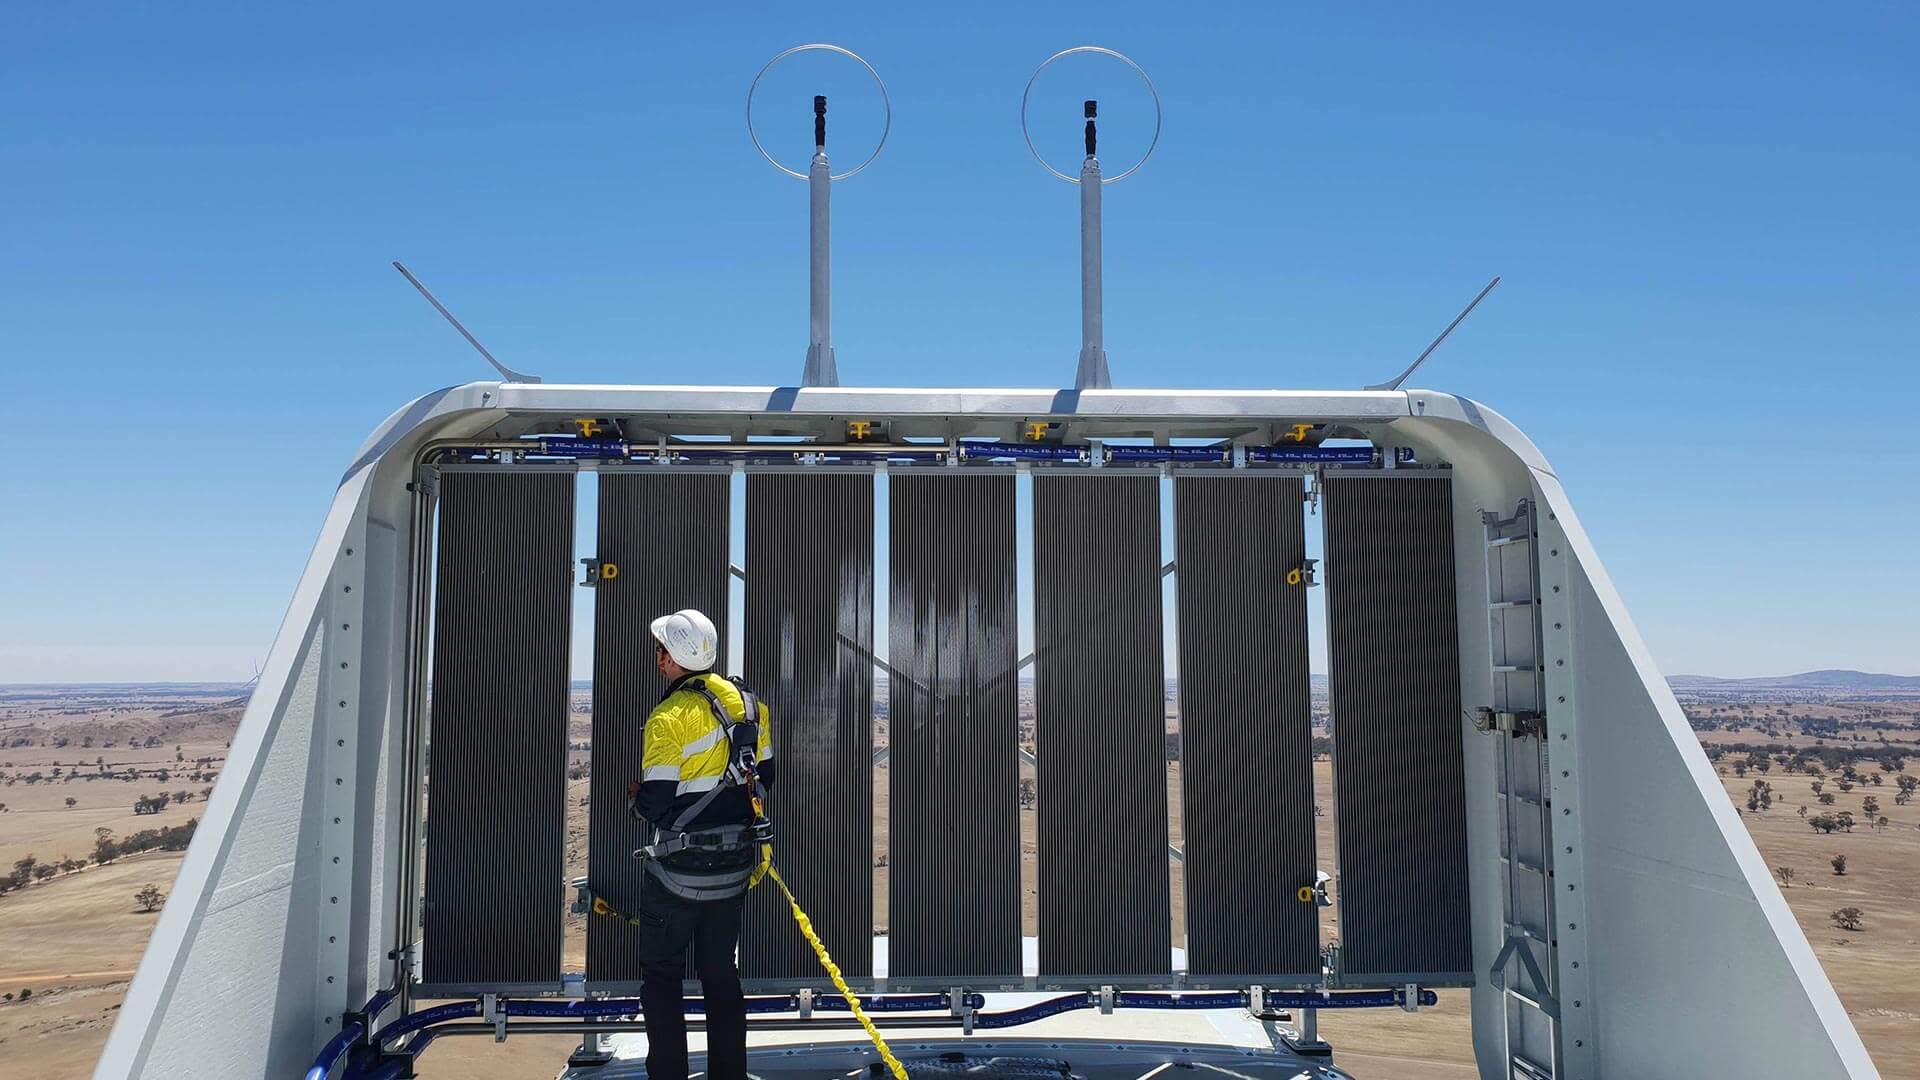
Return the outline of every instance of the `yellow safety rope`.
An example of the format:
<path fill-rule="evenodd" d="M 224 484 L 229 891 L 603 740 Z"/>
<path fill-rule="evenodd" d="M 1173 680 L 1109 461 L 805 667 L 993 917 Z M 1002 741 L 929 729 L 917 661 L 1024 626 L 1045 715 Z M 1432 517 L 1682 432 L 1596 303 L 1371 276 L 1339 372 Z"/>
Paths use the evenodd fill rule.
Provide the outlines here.
<path fill-rule="evenodd" d="M 895 1080 L 909 1080 L 906 1070 L 860 1005 L 857 997 L 849 987 L 837 965 L 816 933 L 809 918 L 802 909 L 790 888 L 770 861 L 763 861 L 768 876 L 782 892 L 790 906 L 800 931 L 812 947 L 819 961 L 884 1060 Z"/>

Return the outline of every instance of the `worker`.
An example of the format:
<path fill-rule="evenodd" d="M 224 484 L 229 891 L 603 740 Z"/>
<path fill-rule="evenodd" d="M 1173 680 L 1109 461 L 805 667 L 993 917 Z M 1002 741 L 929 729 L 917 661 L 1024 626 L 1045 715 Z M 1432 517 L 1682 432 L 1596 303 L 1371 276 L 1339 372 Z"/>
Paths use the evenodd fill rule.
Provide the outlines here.
<path fill-rule="evenodd" d="M 772 833 L 761 809 L 775 774 L 767 709 L 743 685 L 713 672 L 719 650 L 713 622 L 698 610 L 684 609 L 652 621 L 656 666 L 668 685 L 645 723 L 641 779 L 629 783 L 629 809 L 652 827 L 652 842 L 635 854 L 645 859 L 646 874 L 637 907 L 643 975 L 642 1004 L 648 1042 L 647 1075 L 653 1080 L 686 1080 L 688 1057 L 682 986 L 685 957 L 690 943 L 705 1002 L 708 1076 L 716 1080 L 746 1080 L 745 1006 L 735 960 L 745 893 Z"/>

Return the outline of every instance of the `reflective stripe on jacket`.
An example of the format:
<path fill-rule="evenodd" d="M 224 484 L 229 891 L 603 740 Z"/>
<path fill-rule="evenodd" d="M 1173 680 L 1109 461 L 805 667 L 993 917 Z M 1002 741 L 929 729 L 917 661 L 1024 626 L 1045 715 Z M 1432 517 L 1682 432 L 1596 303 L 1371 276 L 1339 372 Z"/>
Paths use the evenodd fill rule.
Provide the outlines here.
<path fill-rule="evenodd" d="M 709 672 L 695 672 L 676 679 L 646 720 L 638 811 L 656 826 L 671 825 L 678 814 L 720 783 L 729 762 L 730 748 L 708 700 L 691 685 L 697 680 L 716 696 L 734 723 L 744 719 L 744 702 L 740 689 L 725 677 Z M 744 791 L 727 791 L 715 799 L 692 825 L 722 824 L 751 821 L 750 801 Z M 768 706 L 760 702 L 756 756 L 761 786 L 771 788 L 774 766 Z"/>

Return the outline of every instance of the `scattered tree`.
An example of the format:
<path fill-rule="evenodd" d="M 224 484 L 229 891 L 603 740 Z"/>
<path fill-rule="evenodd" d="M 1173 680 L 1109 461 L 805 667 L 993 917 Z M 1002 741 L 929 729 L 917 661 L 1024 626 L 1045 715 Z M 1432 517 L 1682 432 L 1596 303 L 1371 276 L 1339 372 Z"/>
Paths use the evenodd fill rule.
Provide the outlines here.
<path fill-rule="evenodd" d="M 18 1000 L 24 1001 L 30 998 L 32 994 L 32 990 L 29 988 L 23 988 L 18 995 Z"/>
<path fill-rule="evenodd" d="M 1830 834 L 1838 829 L 1839 823 L 1833 814 L 1821 813 L 1806 819 L 1809 826 L 1819 833 Z"/>
<path fill-rule="evenodd" d="M 77 804 L 77 798 L 70 796 L 65 798 L 65 806 L 70 809 L 75 807 Z"/>
<path fill-rule="evenodd" d="M 1033 808 L 1037 803 L 1037 788 L 1033 778 L 1022 778 L 1019 783 L 1018 801 L 1022 809 Z"/>
<path fill-rule="evenodd" d="M 135 894 L 135 900 L 141 907 L 141 911 L 150 913 L 156 910 L 163 904 L 166 897 L 154 884 L 149 883 Z"/>
<path fill-rule="evenodd" d="M 1837 822 L 1840 828 L 1844 831 L 1850 832 L 1856 822 L 1851 812 L 1842 810 L 1837 816 Z"/>
<path fill-rule="evenodd" d="M 1823 792 L 1818 795 L 1817 800 L 1822 805 L 1833 805 L 1836 797 L 1833 792 Z"/>
<path fill-rule="evenodd" d="M 1836 876 L 1844 876 L 1847 872 L 1848 861 L 1846 854 L 1835 854 L 1830 861 Z"/>
<path fill-rule="evenodd" d="M 1830 913 L 1830 919 L 1839 929 L 1855 932 L 1863 930 L 1863 910 L 1856 906 L 1847 906 Z"/>
<path fill-rule="evenodd" d="M 1865 814 L 1870 816 L 1879 814 L 1880 806 L 1877 797 L 1870 795 L 1863 800 L 1862 809 Z"/>
<path fill-rule="evenodd" d="M 1792 868 L 1784 865 L 1773 868 L 1775 875 L 1779 880 L 1783 888 L 1791 887 L 1791 883 L 1796 876 L 1796 871 Z"/>

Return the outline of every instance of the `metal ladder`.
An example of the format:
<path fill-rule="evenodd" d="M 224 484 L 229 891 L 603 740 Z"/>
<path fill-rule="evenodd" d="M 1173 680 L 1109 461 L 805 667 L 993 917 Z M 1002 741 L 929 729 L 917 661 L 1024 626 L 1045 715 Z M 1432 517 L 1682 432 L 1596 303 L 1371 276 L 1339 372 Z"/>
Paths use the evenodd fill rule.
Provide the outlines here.
<path fill-rule="evenodd" d="M 1564 1075 L 1557 980 L 1551 778 L 1546 739 L 1544 654 L 1542 649 L 1538 522 L 1532 500 L 1522 500 L 1511 518 L 1484 511 L 1493 704 L 1478 711 L 1475 724 L 1494 741 L 1499 789 L 1502 898 L 1505 941 L 1488 977 L 1501 994 L 1508 1080 L 1556 1080 Z"/>

